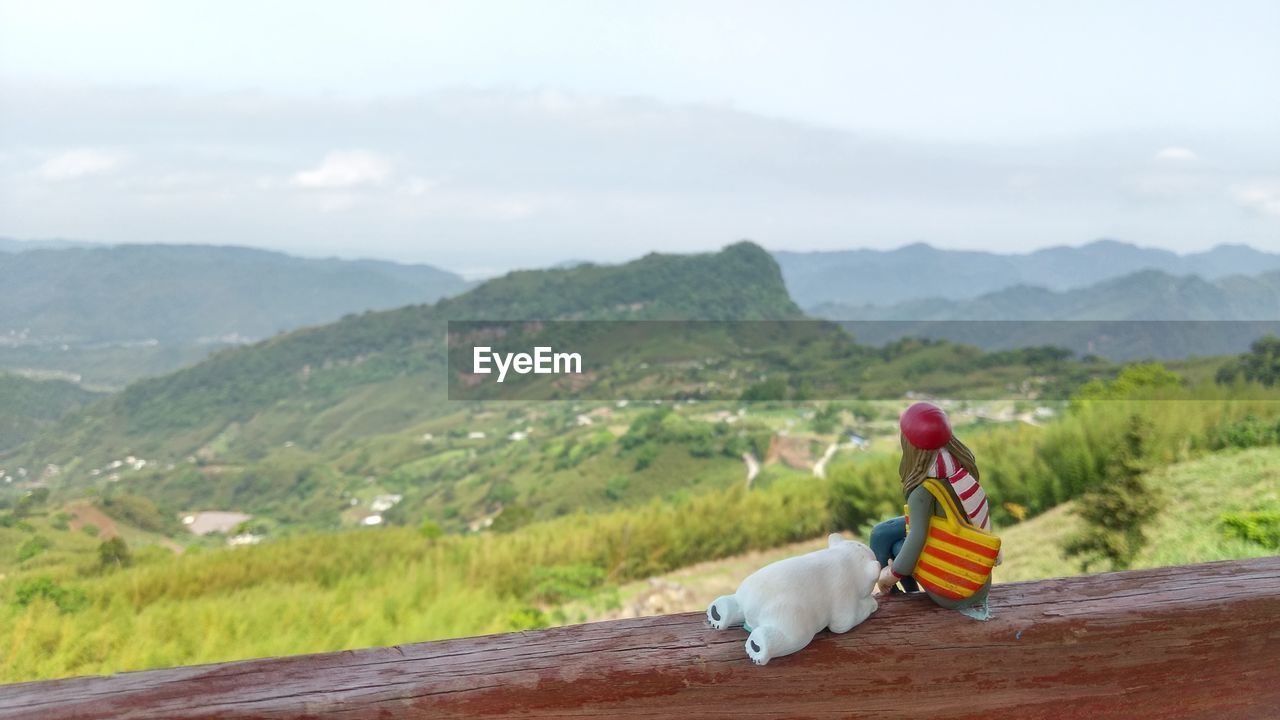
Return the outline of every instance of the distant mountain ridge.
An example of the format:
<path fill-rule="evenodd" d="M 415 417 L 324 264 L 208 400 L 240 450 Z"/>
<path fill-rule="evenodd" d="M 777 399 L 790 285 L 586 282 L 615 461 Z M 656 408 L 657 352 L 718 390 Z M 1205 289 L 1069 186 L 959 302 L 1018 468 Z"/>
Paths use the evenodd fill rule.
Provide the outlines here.
<path fill-rule="evenodd" d="M 274 252 L 240 247 L 181 245 L 58 246 L 54 249 L 30 249 L 24 242 L 18 252 L 0 254 L 0 278 L 7 291 L 0 295 L 0 331 L 12 342 L 114 343 L 133 341 L 188 342 L 227 337 L 255 339 L 302 326 L 333 321 L 346 314 L 432 301 L 464 290 L 471 285 L 456 274 L 425 265 L 407 265 L 369 260 L 306 259 Z"/>
<path fill-rule="evenodd" d="M 804 252 L 774 251 L 791 295 L 802 308 L 813 308 L 821 305 L 884 306 L 928 298 L 964 300 L 1023 285 L 1058 292 L 1088 286 L 1148 269 L 1175 276 L 1196 275 L 1208 280 L 1280 270 L 1280 254 L 1264 252 L 1244 245 L 1219 245 L 1208 251 L 1181 255 L 1166 250 L 1142 247 L 1112 240 L 1101 240 L 1078 247 L 1052 247 L 1024 254 L 999 254 L 990 252 L 945 250 L 918 243 L 890 251 L 868 250 Z"/>
<path fill-rule="evenodd" d="M 831 303 L 817 306 L 812 311 L 821 318 L 849 320 L 901 320 L 924 321 L 959 320 L 988 321 L 1001 320 L 1118 320 L 1171 321 L 1235 321 L 1280 320 L 1280 270 L 1254 276 L 1232 275 L 1211 282 L 1196 275 L 1175 276 L 1156 270 L 1144 270 L 1081 288 L 1063 291 L 1020 285 L 964 300 L 936 297 L 909 301 L 886 306 L 837 304 Z"/>
<path fill-rule="evenodd" d="M 847 321 L 846 327 L 858 338 L 874 345 L 910 336 L 970 343 L 991 351 L 1047 344 L 1067 348 L 1081 354 L 1097 354 L 1120 362 L 1148 358 L 1174 359 L 1244 352 L 1254 340 L 1265 334 L 1280 334 L 1280 270 L 1255 276 L 1234 275 L 1210 282 L 1197 276 L 1175 276 L 1153 270 L 1146 270 L 1065 292 L 1021 285 L 962 301 L 937 298 L 910 301 L 885 307 L 826 304 L 813 308 L 812 313 L 828 319 Z"/>
<path fill-rule="evenodd" d="M 72 248 L 81 248 L 100 247 L 100 244 L 91 242 L 56 238 L 29 240 L 22 240 L 4 237 L 0 237 L 0 252 L 14 253 L 35 250 L 54 250 Z"/>

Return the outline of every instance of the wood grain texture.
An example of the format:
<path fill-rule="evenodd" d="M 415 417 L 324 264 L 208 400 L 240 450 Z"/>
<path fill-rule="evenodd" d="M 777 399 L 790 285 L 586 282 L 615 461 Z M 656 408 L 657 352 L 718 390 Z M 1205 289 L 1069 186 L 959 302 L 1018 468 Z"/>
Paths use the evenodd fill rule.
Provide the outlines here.
<path fill-rule="evenodd" d="M 920 596 L 888 598 L 868 621 L 844 635 L 821 634 L 803 651 L 756 667 L 744 655 L 745 632 L 709 630 L 701 614 L 684 614 L 392 647 L 0 686 L 0 718 L 55 719 L 433 718 L 477 717 L 794 718 L 1162 718 L 1280 718 L 1280 557 L 995 586 L 991 594 L 993 619 L 985 624 L 939 608 Z"/>

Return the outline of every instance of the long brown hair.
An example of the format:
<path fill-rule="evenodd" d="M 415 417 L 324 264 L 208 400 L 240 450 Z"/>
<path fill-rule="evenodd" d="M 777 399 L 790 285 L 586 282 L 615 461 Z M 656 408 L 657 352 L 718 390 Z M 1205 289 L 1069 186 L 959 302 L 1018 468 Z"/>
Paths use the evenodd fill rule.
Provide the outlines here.
<path fill-rule="evenodd" d="M 902 482 L 904 496 L 909 496 L 914 489 L 923 483 L 933 469 L 938 450 L 924 450 L 911 445 L 904 435 L 900 435 L 900 440 L 903 452 L 899 468 L 899 474 Z M 975 480 L 979 480 L 979 473 L 973 453 L 966 445 L 953 435 L 944 448 L 949 451 L 957 463 L 965 469 Z"/>

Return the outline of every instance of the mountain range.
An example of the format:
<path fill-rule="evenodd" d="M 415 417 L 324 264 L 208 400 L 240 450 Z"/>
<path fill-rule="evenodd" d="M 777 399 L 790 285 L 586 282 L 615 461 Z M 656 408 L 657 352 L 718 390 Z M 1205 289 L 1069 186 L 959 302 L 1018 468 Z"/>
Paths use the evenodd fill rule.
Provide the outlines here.
<path fill-rule="evenodd" d="M 1079 384 L 1110 366 L 1064 363 L 1059 356 L 1015 353 L 993 356 L 936 343 L 905 343 L 881 353 L 857 345 L 834 324 L 807 320 L 787 294 L 777 264 L 755 244 L 738 243 L 713 254 L 650 255 L 622 265 L 514 272 L 438 302 L 363 314 L 221 350 L 193 366 L 159 377 L 145 378 L 56 422 L 7 457 L 8 465 L 56 469 L 43 478 L 60 493 L 90 485 L 143 495 L 175 513 L 184 508 L 236 508 L 292 526 L 330 527 L 354 521 L 351 500 L 385 495 L 403 498 L 388 523 L 430 516 L 454 529 L 518 505 L 544 518 L 580 505 L 643 500 L 706 481 L 724 487 L 741 481 L 743 452 L 768 450 L 769 431 L 741 418 L 735 426 L 716 418 L 687 422 L 639 399 L 644 389 L 677 387 L 689 377 L 699 387 L 714 387 L 730 408 L 742 401 L 898 397 L 909 390 L 956 393 L 988 392 L 987 398 L 1031 377 Z M 700 320 L 675 326 L 711 327 L 711 333 L 651 336 L 648 345 L 625 344 L 617 362 L 599 366 L 584 381 L 605 386 L 594 408 L 567 402 L 482 403 L 452 398 L 446 391 L 449 320 Z M 712 320 L 778 321 L 741 341 Z M 679 345 L 680 358 L 649 361 L 654 346 L 663 351 Z"/>
<path fill-rule="evenodd" d="M 927 298 L 970 299 L 1006 289 L 1034 287 L 1056 292 L 1083 287 L 1143 271 L 1156 271 L 1175 276 L 1195 275 L 1205 280 L 1280 270 L 1280 254 L 1265 252 L 1241 245 L 1220 245 L 1208 251 L 1180 255 L 1173 252 L 1104 239 L 1078 247 L 1054 247 L 1023 254 L 1000 254 L 988 252 L 944 250 L 920 243 L 888 251 L 862 250 L 807 252 L 774 251 L 793 300 L 806 309 L 822 305 L 885 306 Z"/>
<path fill-rule="evenodd" d="M 1280 320 L 1280 270 L 1254 275 L 1233 275 L 1209 281 L 1197 275 L 1176 276 L 1157 270 L 1143 270 L 1083 287 L 1061 291 L 1025 285 L 1017 285 L 967 299 L 939 297 L 920 298 L 885 306 L 827 303 L 811 308 L 814 315 L 831 319 L 921 321 L 956 320 L 991 321 L 1015 320 L 1200 321 L 1233 321 Z"/>
<path fill-rule="evenodd" d="M 160 377 L 142 379 L 76 417 L 35 454 L 63 459 L 102 446 L 127 447 L 136 454 L 165 450 L 178 457 L 195 451 L 233 423 L 242 424 L 237 432 L 249 445 L 274 437 L 302 442 L 333 431 L 334 421 L 349 427 L 356 421 L 376 430 L 397 428 L 448 410 L 445 396 L 445 334 L 447 320 L 590 319 L 670 320 L 795 319 L 804 317 L 787 295 L 775 262 L 760 247 L 742 242 L 717 253 L 680 256 L 650 255 L 623 265 L 513 272 L 487 282 L 459 296 L 435 302 L 346 317 L 331 324 L 301 329 L 253 344 L 223 349 L 194 366 Z M 399 408 L 388 413 L 382 400 Z"/>
<path fill-rule="evenodd" d="M 164 343 L 206 341 L 220 338 L 257 339 L 302 326 L 332 321 L 346 314 L 426 302 L 467 289 L 468 283 L 459 276 L 433 267 L 367 260 L 305 259 L 274 252 L 238 247 L 171 245 L 124 245 L 27 250 L 0 255 L 0 280 L 6 289 L 0 296 L 0 331 L 10 343 L 114 343 L 152 340 Z"/>
<path fill-rule="evenodd" d="M 1210 281 L 1197 276 L 1173 276 L 1157 270 L 1145 270 L 1080 288 L 1058 292 L 1039 287 L 1015 286 L 969 299 L 927 298 L 887 306 L 824 304 L 810 310 L 816 316 L 841 321 L 861 341 L 878 345 L 908 337 L 924 337 L 972 344 L 990 350 L 1049 345 L 1066 348 L 1082 355 L 1097 354 L 1118 362 L 1149 358 L 1173 359 L 1244 352 L 1260 336 L 1280 333 L 1280 270 L 1254 276 L 1234 275 Z"/>
<path fill-rule="evenodd" d="M 11 253 L 16 253 L 34 250 L 54 250 L 72 248 L 83 248 L 102 247 L 97 243 L 64 239 L 52 239 L 22 240 L 4 237 L 0 237 L 0 252 Z"/>

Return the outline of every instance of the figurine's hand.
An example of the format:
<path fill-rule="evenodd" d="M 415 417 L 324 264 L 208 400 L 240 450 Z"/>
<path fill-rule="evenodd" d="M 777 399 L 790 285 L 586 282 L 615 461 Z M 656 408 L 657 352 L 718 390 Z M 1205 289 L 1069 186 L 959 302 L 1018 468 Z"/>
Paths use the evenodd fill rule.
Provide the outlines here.
<path fill-rule="evenodd" d="M 898 578 L 893 572 L 892 560 L 890 560 L 888 565 L 882 569 L 876 584 L 876 594 L 887 594 L 891 588 L 898 583 Z"/>

